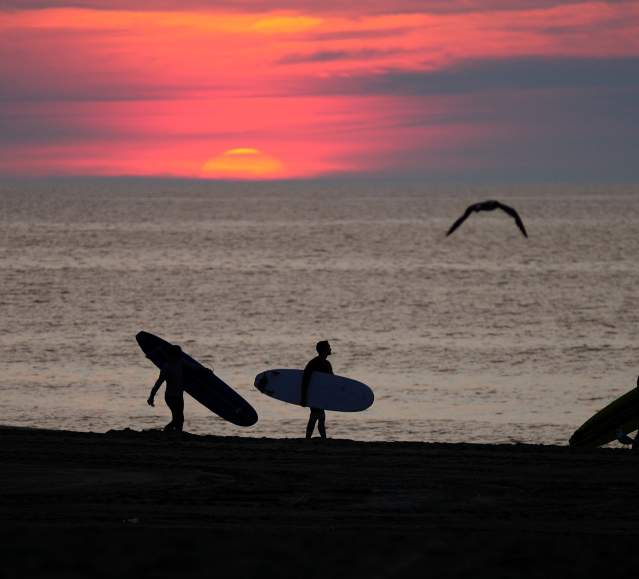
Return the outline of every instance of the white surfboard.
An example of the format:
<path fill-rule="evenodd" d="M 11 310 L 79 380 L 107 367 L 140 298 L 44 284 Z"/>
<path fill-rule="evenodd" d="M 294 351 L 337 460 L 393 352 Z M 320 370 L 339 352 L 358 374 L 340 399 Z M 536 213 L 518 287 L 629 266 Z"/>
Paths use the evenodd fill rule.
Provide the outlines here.
<path fill-rule="evenodd" d="M 306 406 L 320 409 L 347 412 L 352 412 L 365 410 L 373 404 L 374 398 L 373 390 L 365 384 L 345 377 L 319 372 L 313 372 L 309 383 Z M 278 400 L 301 406 L 301 382 L 304 371 L 295 369 L 273 369 L 258 374 L 255 379 L 255 387 L 263 393 Z"/>

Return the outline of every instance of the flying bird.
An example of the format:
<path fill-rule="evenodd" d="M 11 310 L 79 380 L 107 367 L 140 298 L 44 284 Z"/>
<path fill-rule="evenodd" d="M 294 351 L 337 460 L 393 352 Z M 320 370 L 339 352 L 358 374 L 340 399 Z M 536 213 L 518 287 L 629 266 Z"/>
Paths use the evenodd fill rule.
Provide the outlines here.
<path fill-rule="evenodd" d="M 473 212 L 488 211 L 492 211 L 496 209 L 500 209 L 515 219 L 515 223 L 525 237 L 528 237 L 524 224 L 519 215 L 514 208 L 511 207 L 494 200 L 490 200 L 488 201 L 480 202 L 469 206 L 461 217 L 456 220 L 447 232 L 446 236 L 451 235 Z"/>

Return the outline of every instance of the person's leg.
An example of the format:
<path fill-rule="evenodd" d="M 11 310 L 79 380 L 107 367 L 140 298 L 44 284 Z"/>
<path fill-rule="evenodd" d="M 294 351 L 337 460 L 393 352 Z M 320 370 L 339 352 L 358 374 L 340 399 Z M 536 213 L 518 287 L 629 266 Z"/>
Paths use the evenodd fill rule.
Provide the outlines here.
<path fill-rule="evenodd" d="M 179 397 L 169 396 L 165 396 L 165 401 L 172 414 L 172 420 L 165 426 L 164 431 L 170 431 L 181 430 L 183 421 L 183 401 Z"/>
<path fill-rule="evenodd" d="M 306 438 L 308 439 L 312 438 L 312 436 L 315 426 L 318 417 L 315 409 L 311 408 L 309 418 L 306 429 Z"/>
<path fill-rule="evenodd" d="M 174 430 L 181 432 L 183 430 L 184 416 L 183 409 L 184 411 L 184 402 L 183 398 L 177 398 L 175 404 L 175 409 L 173 412 L 173 416 Z"/>
<path fill-rule="evenodd" d="M 318 413 L 318 428 L 320 435 L 323 439 L 327 438 L 326 434 L 325 425 L 325 411 L 323 410 L 319 410 Z"/>

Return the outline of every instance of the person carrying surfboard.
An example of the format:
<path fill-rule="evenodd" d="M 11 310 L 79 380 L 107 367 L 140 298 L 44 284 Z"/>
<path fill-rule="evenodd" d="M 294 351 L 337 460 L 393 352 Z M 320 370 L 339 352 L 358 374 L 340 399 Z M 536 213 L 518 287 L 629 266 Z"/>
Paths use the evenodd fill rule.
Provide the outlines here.
<path fill-rule="evenodd" d="M 631 445 L 632 451 L 639 451 L 639 430 L 637 430 L 637 433 L 634 438 L 631 437 L 626 434 L 623 427 L 619 427 L 616 433 L 616 438 L 619 443 L 626 445 Z M 639 389 L 639 376 L 637 379 L 637 389 Z"/>
<path fill-rule="evenodd" d="M 308 362 L 304 369 L 302 378 L 301 389 L 301 405 L 306 407 L 309 383 L 313 372 L 320 372 L 333 374 L 332 365 L 328 362 L 327 357 L 332 354 L 331 348 L 329 342 L 325 341 L 319 341 L 316 345 L 317 356 Z M 325 420 L 325 410 L 311 407 L 309 419 L 306 429 L 306 438 L 311 439 L 316 423 L 320 434 L 321 438 L 326 439 Z"/>
<path fill-rule="evenodd" d="M 164 428 L 165 431 L 182 431 L 184 420 L 183 410 L 184 406 L 183 391 L 184 393 L 183 382 L 182 351 L 180 347 L 176 345 L 171 345 L 167 350 L 167 363 L 162 369 L 158 378 L 152 389 L 147 402 L 150 406 L 154 406 L 154 399 L 157 392 L 163 382 L 166 382 L 165 397 L 165 401 L 170 410 L 172 415 L 172 419 Z"/>

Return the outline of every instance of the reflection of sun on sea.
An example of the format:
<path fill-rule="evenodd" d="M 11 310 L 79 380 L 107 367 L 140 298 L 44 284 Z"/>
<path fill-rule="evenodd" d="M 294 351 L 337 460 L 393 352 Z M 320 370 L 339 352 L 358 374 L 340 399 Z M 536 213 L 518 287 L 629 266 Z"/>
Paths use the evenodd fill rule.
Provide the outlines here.
<path fill-rule="evenodd" d="M 281 174 L 283 170 L 283 166 L 281 162 L 274 157 L 270 156 L 255 148 L 233 148 L 207 161 L 202 167 L 202 171 L 205 176 L 223 177 L 232 178 L 264 178 L 275 177 Z"/>

